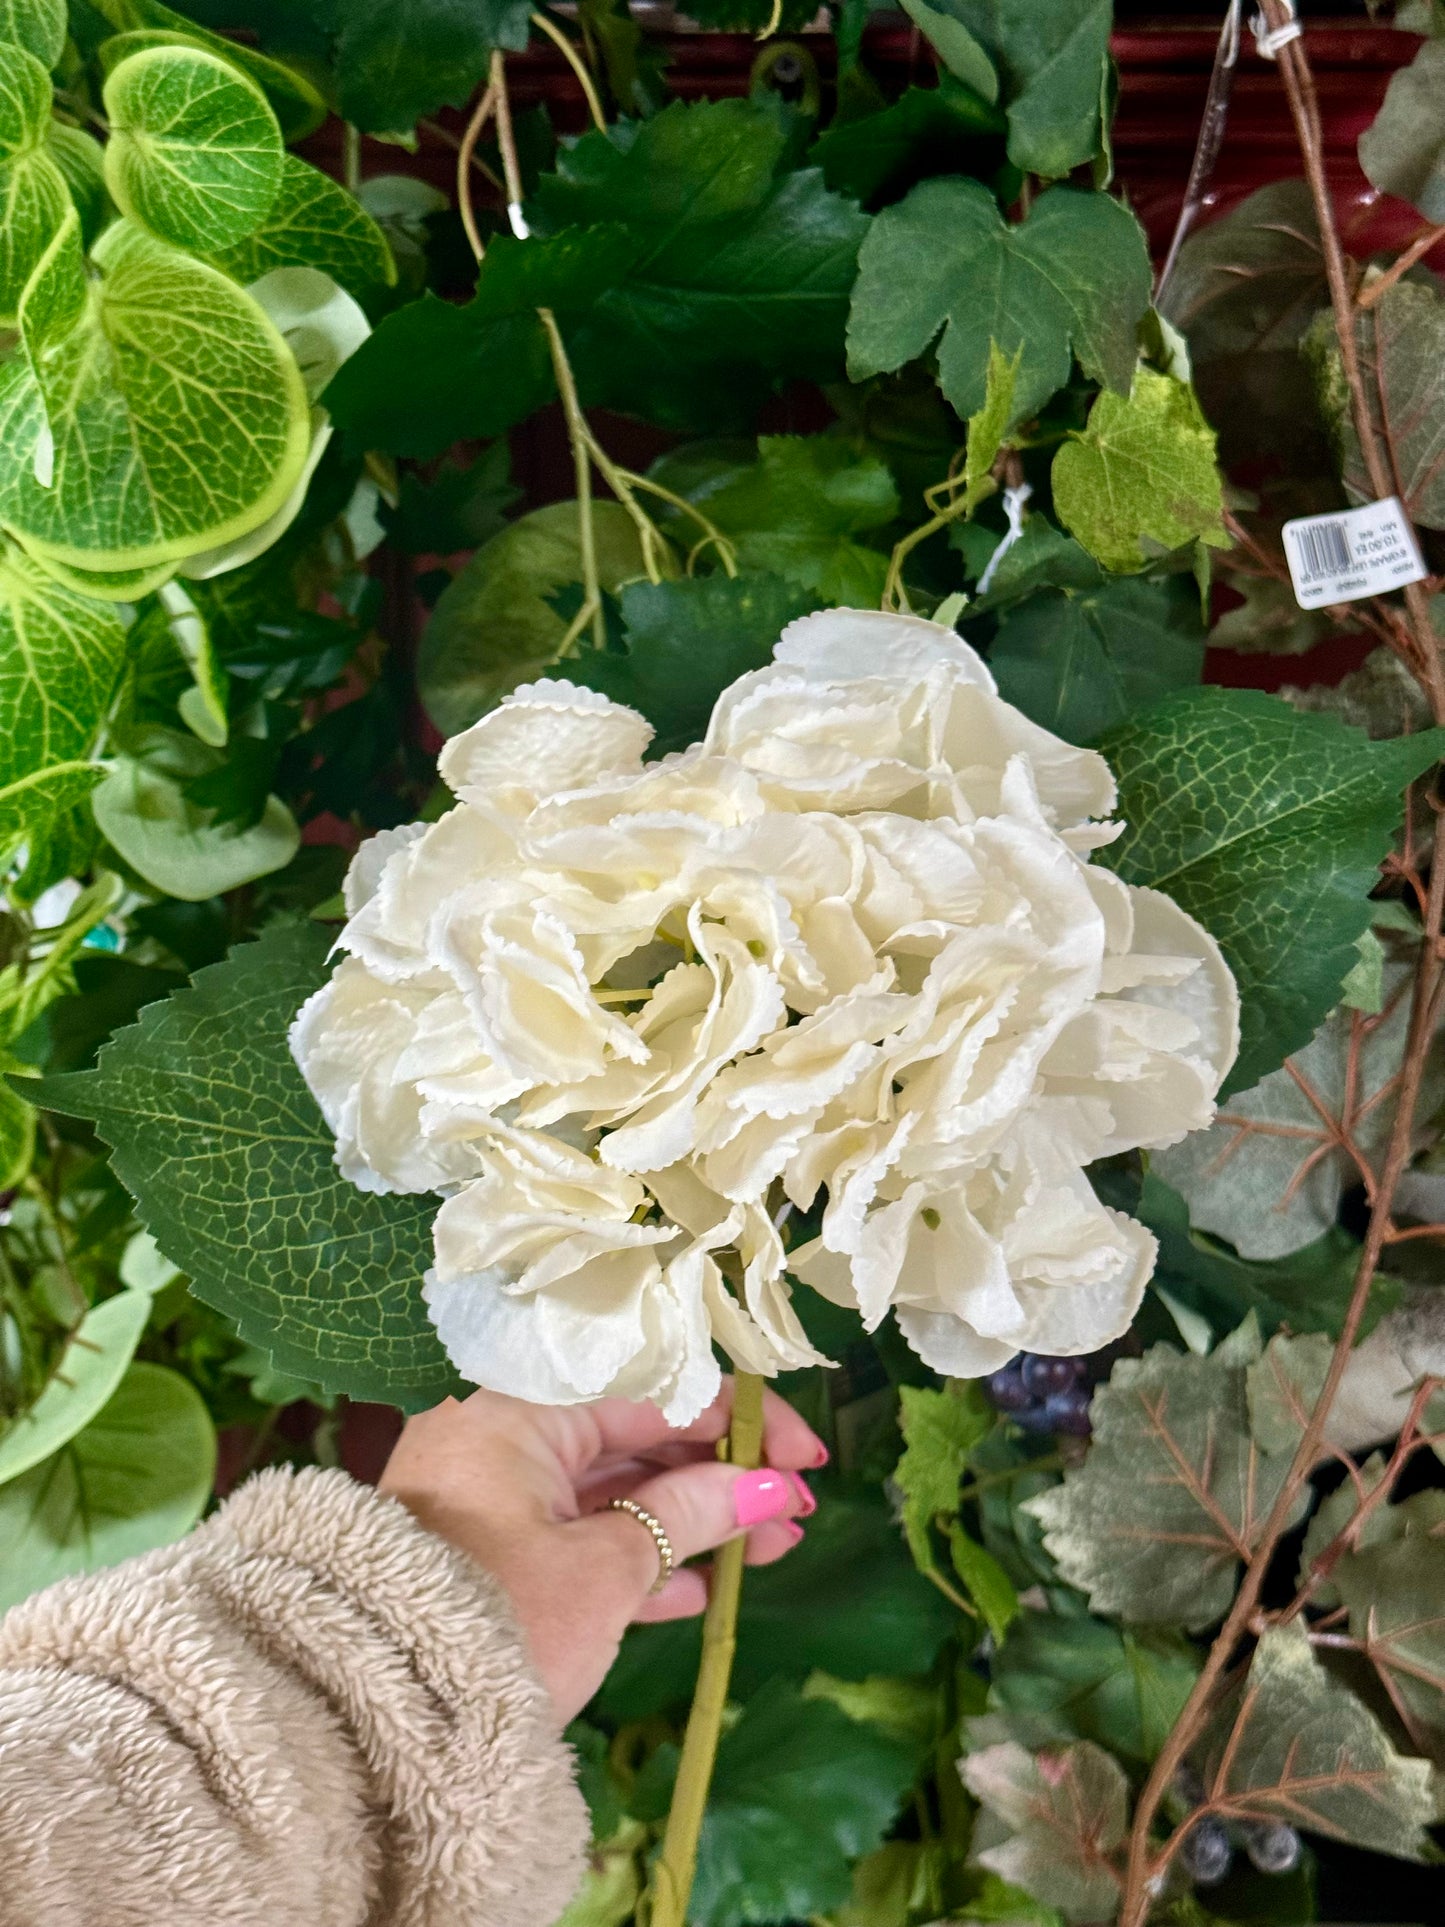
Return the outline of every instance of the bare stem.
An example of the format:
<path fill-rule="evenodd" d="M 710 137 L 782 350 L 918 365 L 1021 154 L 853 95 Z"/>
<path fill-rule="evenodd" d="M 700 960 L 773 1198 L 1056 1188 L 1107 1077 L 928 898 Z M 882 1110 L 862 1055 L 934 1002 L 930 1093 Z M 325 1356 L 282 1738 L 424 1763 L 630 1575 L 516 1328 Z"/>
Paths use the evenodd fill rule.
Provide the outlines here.
<path fill-rule="evenodd" d="M 1432 249 L 1445 238 L 1445 222 L 1428 229 L 1378 277 L 1362 286 L 1356 298 L 1356 307 L 1362 311 L 1370 310 L 1407 273 Z"/>
<path fill-rule="evenodd" d="M 530 16 L 531 23 L 553 41 L 569 64 L 584 94 L 591 118 L 596 129 L 605 133 L 606 123 L 600 100 L 592 76 L 567 37 L 545 13 L 535 10 Z"/>

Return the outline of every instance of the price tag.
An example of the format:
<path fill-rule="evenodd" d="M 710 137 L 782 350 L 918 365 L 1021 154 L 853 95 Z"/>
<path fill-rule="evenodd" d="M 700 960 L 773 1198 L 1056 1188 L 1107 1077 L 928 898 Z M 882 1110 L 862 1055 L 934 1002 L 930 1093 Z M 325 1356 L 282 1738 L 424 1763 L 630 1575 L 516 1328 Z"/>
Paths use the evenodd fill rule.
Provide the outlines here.
<path fill-rule="evenodd" d="M 1390 497 L 1353 510 L 1292 520 L 1283 525 L 1282 534 L 1296 600 L 1306 610 L 1366 598 L 1423 579 L 1427 573 L 1410 524 L 1398 498 Z"/>

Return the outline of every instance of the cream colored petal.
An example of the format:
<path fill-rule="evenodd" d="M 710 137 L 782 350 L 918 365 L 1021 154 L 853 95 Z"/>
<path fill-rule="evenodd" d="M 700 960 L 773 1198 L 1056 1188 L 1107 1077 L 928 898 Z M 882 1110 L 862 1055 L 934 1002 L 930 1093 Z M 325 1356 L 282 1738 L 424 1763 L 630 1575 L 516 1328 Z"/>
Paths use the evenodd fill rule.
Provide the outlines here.
<path fill-rule="evenodd" d="M 641 769 L 642 755 L 655 732 L 642 716 L 596 692 L 557 678 L 519 687 L 471 728 L 450 739 L 441 752 L 437 773 L 462 800 L 521 816 L 544 798 L 589 786 L 605 777 Z"/>

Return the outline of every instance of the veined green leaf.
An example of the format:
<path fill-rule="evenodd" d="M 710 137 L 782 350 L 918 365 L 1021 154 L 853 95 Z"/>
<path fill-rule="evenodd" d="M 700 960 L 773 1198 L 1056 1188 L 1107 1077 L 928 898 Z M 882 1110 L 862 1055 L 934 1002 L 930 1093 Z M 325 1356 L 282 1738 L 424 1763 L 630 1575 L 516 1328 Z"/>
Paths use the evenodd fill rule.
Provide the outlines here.
<path fill-rule="evenodd" d="M 334 11 L 337 29 L 335 60 L 343 116 L 369 132 L 388 133 L 408 132 L 418 118 L 444 105 L 463 106 L 485 73 L 492 49 L 521 50 L 530 39 L 529 0 L 347 0 Z"/>
<path fill-rule="evenodd" d="M 1015 418 L 1029 416 L 1068 380 L 1074 356 L 1087 374 L 1125 392 L 1136 362 L 1138 325 L 1149 304 L 1151 277 L 1143 234 L 1130 212 L 1106 195 L 1057 186 L 1039 197 L 1026 220 L 1010 228 L 989 191 L 976 181 L 949 178 L 924 181 L 899 203 L 879 213 L 861 249 L 848 324 L 848 367 L 854 380 L 897 369 L 926 351 L 941 331 L 937 363 L 942 390 L 959 414 L 970 417 L 984 404 L 991 343 L 1006 357 L 1019 357 L 1013 405 Z"/>
<path fill-rule="evenodd" d="M 289 809 L 275 796 L 268 797 L 259 820 L 245 827 L 215 821 L 216 811 L 191 803 L 176 776 L 127 757 L 118 758 L 91 799 L 96 821 L 103 834 L 129 865 L 164 895 L 198 903 L 286 866 L 300 846 L 300 832 Z M 215 752 L 199 741 L 196 774 L 206 773 L 220 762 Z"/>
<path fill-rule="evenodd" d="M 246 74 L 262 89 L 276 114 L 287 142 L 299 141 L 314 130 L 326 119 L 327 102 L 307 78 L 288 66 L 240 43 L 226 39 L 155 0 L 87 0 L 87 4 L 117 29 L 120 45 L 114 38 L 102 43 L 102 60 L 156 47 L 201 47 Z"/>
<path fill-rule="evenodd" d="M 14 323 L 26 284 L 62 224 L 72 203 L 63 172 L 46 148 L 35 147 L 0 165 L 0 326 Z"/>
<path fill-rule="evenodd" d="M 40 1396 L 0 1433 L 0 1486 L 27 1471 L 68 1443 L 109 1401 L 129 1365 L 152 1308 L 148 1293 L 125 1290 L 90 1310 L 75 1329 Z"/>
<path fill-rule="evenodd" d="M 114 603 L 135 603 L 153 592 L 174 575 L 177 564 L 167 561 L 137 570 L 89 571 L 60 561 L 42 549 L 26 550 L 28 557 L 45 576 L 76 595 Z"/>
<path fill-rule="evenodd" d="M 1224 1091 L 1246 1089 L 1306 1042 L 1334 1003 L 1371 915 L 1368 894 L 1403 812 L 1405 786 L 1441 757 L 1445 734 L 1436 730 L 1377 744 L 1328 716 L 1300 714 L 1278 699 L 1254 692 L 1207 688 L 1180 694 L 1121 723 L 1097 744 L 1117 777 L 1124 835 L 1099 857 L 1127 881 L 1163 889 L 1214 934 L 1241 986 L 1241 1050 Z"/>
<path fill-rule="evenodd" d="M 23 48 L 43 65 L 47 72 L 57 64 L 64 49 L 67 32 L 66 0 L 0 0 L 0 42 L 11 42 Z"/>
<path fill-rule="evenodd" d="M 956 1516 L 959 1508 L 959 1490 L 969 1452 L 992 1426 L 992 1413 L 982 1408 L 976 1399 L 953 1392 L 903 1386 L 900 1422 L 905 1448 L 893 1473 L 893 1482 L 903 1497 L 903 1529 L 916 1562 L 923 1571 L 935 1566 L 931 1532 L 940 1520 Z"/>
<path fill-rule="evenodd" d="M 1087 1741 L 1035 1757 L 1015 1742 L 1007 1742 L 969 1754 L 960 1765 L 966 1787 L 982 1804 L 986 1813 L 974 1839 L 974 1859 L 1004 1880 L 1078 1921 L 1110 1920 L 1117 1909 L 1121 1884 L 1112 1860 L 1127 1835 L 1129 1784 L 1119 1764 L 1101 1748 Z"/>
<path fill-rule="evenodd" d="M 42 1105 L 90 1117 L 115 1152 L 114 1169 L 137 1200 L 139 1216 L 164 1253 L 190 1277 L 194 1294 L 236 1320 L 243 1337 L 266 1348 L 278 1368 L 333 1390 L 421 1409 L 447 1395 L 457 1384 L 421 1302 L 421 1278 L 430 1261 L 435 1198 L 364 1195 L 336 1171 L 333 1139 L 290 1056 L 286 1035 L 297 1008 L 324 979 L 330 936 L 313 925 L 279 925 L 222 964 L 200 970 L 187 988 L 147 1009 L 103 1048 L 97 1070 L 38 1081 L 33 1096 Z"/>
<path fill-rule="evenodd" d="M 9 161 L 39 144 L 50 122 L 53 91 L 49 74 L 43 63 L 20 46 L 8 45 L 0 39 L 0 162 Z"/>
<path fill-rule="evenodd" d="M 281 187 L 284 147 L 280 126 L 261 89 L 229 63 L 201 49 L 157 47 L 130 55 L 109 73 L 102 92 L 111 129 L 104 156 L 106 183 L 121 211 L 173 246 L 204 252 L 231 246 L 253 232 L 267 217 Z"/>
<path fill-rule="evenodd" d="M 1086 1614 L 1034 1611 L 1020 1613 L 991 1663 L 990 1704 L 1004 1713 L 1011 1735 L 1027 1746 L 1049 1745 L 1073 1739 L 1091 1740 L 1133 1760 L 1150 1761 L 1156 1756 L 1176 1722 L 1200 1669 L 1198 1655 L 1188 1641 L 1173 1631 L 1121 1627 Z"/>
<path fill-rule="evenodd" d="M 80 216 L 84 244 L 91 247 L 114 210 L 105 184 L 103 150 L 99 142 L 82 129 L 53 119 L 46 135 L 46 150 L 64 178 L 72 200 Z"/>
<path fill-rule="evenodd" d="M 55 818 L 73 808 L 89 796 L 104 776 L 102 768 L 88 762 L 75 761 L 58 763 L 0 786 L 0 851 L 12 853 L 21 841 L 46 827 Z"/>
<path fill-rule="evenodd" d="M 94 253 L 101 279 L 88 282 L 73 211 L 27 286 L 21 317 L 29 359 L 15 357 L 0 370 L 0 515 L 31 548 L 42 548 L 65 564 L 102 571 L 146 568 L 241 536 L 265 521 L 292 491 L 309 446 L 309 414 L 304 386 L 294 359 L 267 317 L 228 278 L 121 221 L 106 232 Z"/>
<path fill-rule="evenodd" d="M 264 219 L 251 233 L 228 247 L 210 250 L 210 261 L 244 286 L 277 268 L 302 267 L 321 270 L 354 294 L 396 282 L 396 266 L 384 232 L 357 200 L 336 182 L 290 153 L 285 156 L 277 195 Z"/>
<path fill-rule="evenodd" d="M 89 755 L 108 711 L 125 658 L 126 630 L 111 605 L 61 587 L 14 547 L 0 551 L 0 789 L 27 775 Z"/>
<path fill-rule="evenodd" d="M 18 1188 L 33 1163 L 35 1135 L 35 1111 L 29 1103 L 6 1084 L 0 1086 L 0 1183 L 7 1189 Z"/>
<path fill-rule="evenodd" d="M 212 1490 L 216 1450 L 214 1429 L 200 1395 L 178 1372 L 150 1363 L 132 1363 L 101 1412 L 59 1452 L 0 1488 L 0 1611 L 69 1575 L 115 1564 L 181 1537 L 198 1519 Z"/>
<path fill-rule="evenodd" d="M 1350 1611 L 1350 1632 L 1415 1721 L 1438 1745 L 1445 1740 L 1445 1543 L 1435 1530 L 1400 1530 L 1400 1521 L 1389 1522 L 1400 1535 L 1352 1550 L 1334 1569 L 1333 1581 L 1339 1597 Z M 1405 1511 L 1403 1507 L 1385 1507 L 1385 1516 Z"/>

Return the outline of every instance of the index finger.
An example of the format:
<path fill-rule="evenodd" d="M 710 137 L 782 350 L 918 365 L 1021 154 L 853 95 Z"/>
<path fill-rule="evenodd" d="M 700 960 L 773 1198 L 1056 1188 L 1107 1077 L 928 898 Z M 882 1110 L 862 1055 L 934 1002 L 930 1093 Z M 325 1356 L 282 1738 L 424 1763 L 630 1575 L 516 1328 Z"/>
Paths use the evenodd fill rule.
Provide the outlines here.
<path fill-rule="evenodd" d="M 596 1428 L 599 1441 L 596 1454 L 639 1455 L 664 1444 L 715 1444 L 726 1436 L 731 1422 L 734 1380 L 727 1376 L 717 1397 L 692 1424 L 678 1429 L 668 1425 L 656 1405 L 611 1398 L 586 1408 Z M 764 1462 L 783 1470 L 816 1469 L 827 1461 L 828 1451 L 811 1427 L 776 1392 L 764 1390 Z"/>

